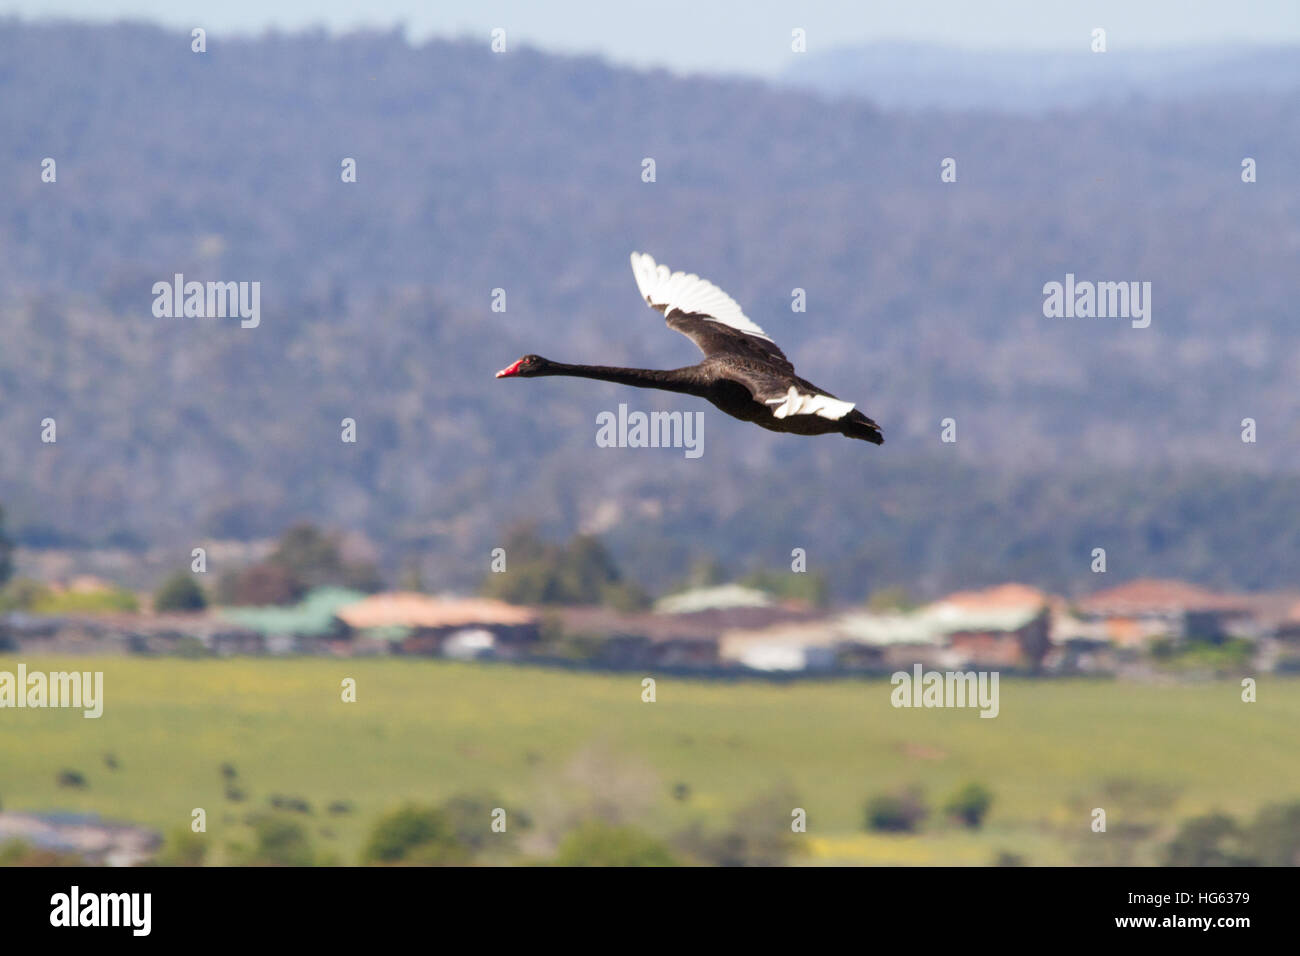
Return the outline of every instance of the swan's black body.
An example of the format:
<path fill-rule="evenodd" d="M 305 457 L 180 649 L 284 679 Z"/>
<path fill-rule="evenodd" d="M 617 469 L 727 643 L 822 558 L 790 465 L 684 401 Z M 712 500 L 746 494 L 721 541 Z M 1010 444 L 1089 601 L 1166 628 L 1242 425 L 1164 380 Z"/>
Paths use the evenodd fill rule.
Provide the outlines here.
<path fill-rule="evenodd" d="M 564 364 L 529 354 L 497 373 L 497 377 L 573 376 L 682 393 L 706 399 L 727 414 L 773 431 L 804 435 L 839 434 L 881 445 L 884 439 L 876 423 L 846 403 L 794 374 L 793 365 L 763 331 L 746 319 L 732 300 L 706 281 L 656 267 L 652 259 L 632 255 L 639 285 L 649 304 L 665 313 L 667 325 L 691 339 L 706 356 L 699 364 L 671 370 L 659 370 Z M 717 306 L 709 312 L 695 310 L 702 305 Z"/>

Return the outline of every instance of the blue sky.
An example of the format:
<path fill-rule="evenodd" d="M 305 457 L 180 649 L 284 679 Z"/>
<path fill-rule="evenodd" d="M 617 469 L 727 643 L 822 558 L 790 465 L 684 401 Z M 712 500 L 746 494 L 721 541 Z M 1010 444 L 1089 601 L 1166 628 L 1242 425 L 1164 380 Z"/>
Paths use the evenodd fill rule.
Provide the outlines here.
<path fill-rule="evenodd" d="M 802 26 L 808 33 L 809 52 L 882 40 L 931 42 L 977 49 L 1086 49 L 1092 28 L 1105 27 L 1110 50 L 1238 43 L 1300 43 L 1300 0 L 936 0 L 577 0 L 220 0 L 190 4 L 182 0 L 0 0 L 0 13 L 34 17 L 54 15 L 94 19 L 141 18 L 183 28 L 202 26 L 211 31 L 259 32 L 268 27 L 293 30 L 320 24 L 336 31 L 357 26 L 388 27 L 403 23 L 413 39 L 441 36 L 486 36 L 495 27 L 504 27 L 511 44 L 524 43 L 552 51 L 598 53 L 618 63 L 693 71 L 743 72 L 770 75 L 789 63 L 791 29 Z"/>

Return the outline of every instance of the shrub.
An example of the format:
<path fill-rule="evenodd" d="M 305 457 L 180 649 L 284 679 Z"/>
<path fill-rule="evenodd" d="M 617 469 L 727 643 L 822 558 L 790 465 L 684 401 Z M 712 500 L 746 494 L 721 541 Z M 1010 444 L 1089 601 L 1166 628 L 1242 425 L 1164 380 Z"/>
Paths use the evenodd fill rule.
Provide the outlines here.
<path fill-rule="evenodd" d="M 15 611 L 30 611 L 38 602 L 50 593 L 48 587 L 42 583 L 28 578 L 16 578 L 8 582 L 0 593 L 0 612 Z"/>
<path fill-rule="evenodd" d="M 6 533 L 4 513 L 3 508 L 0 508 L 0 585 L 4 585 L 8 580 L 12 572 L 12 559 L 13 543 Z"/>
<path fill-rule="evenodd" d="M 33 613 L 50 615 L 112 613 L 117 612 L 134 612 L 138 610 L 138 602 L 131 592 L 118 588 L 109 588 L 100 590 L 55 592 L 46 590 L 32 601 L 29 608 Z"/>
<path fill-rule="evenodd" d="M 174 611 L 183 612 L 201 611 L 206 607 L 207 601 L 203 591 L 196 582 L 192 573 L 185 571 L 178 571 L 167 578 L 155 593 L 154 600 L 154 610 L 160 612 Z"/>
<path fill-rule="evenodd" d="M 315 854 L 306 830 L 301 824 L 271 815 L 263 815 L 255 818 L 252 823 L 256 839 L 256 845 L 250 862 L 257 864 L 292 866 L 309 866 L 315 864 Z"/>
<path fill-rule="evenodd" d="M 64 769 L 59 772 L 56 779 L 58 786 L 67 788 L 80 789 L 85 789 L 88 785 L 86 778 L 81 772 L 70 769 Z"/>
<path fill-rule="evenodd" d="M 969 783 L 952 795 L 944 805 L 944 812 L 957 820 L 963 825 L 972 829 L 979 829 L 993 801 L 993 793 L 979 783 Z"/>
<path fill-rule="evenodd" d="M 1247 853 L 1258 866 L 1300 866 L 1300 800 L 1286 804 L 1276 804 L 1263 807 L 1248 830 L 1246 836 Z"/>
<path fill-rule="evenodd" d="M 1234 819 L 1224 813 L 1213 813 L 1187 820 L 1182 824 L 1172 841 L 1165 847 L 1163 863 L 1167 866 L 1225 866 L 1240 865 L 1245 862 L 1242 844 L 1243 832 Z"/>
<path fill-rule="evenodd" d="M 182 827 L 172 832 L 166 840 L 158 861 L 161 865 L 195 867 L 203 865 L 209 848 L 209 842 L 204 834 L 193 832 L 189 827 Z"/>
<path fill-rule="evenodd" d="M 305 814 L 311 814 L 311 807 L 309 802 L 303 798 L 295 796 L 289 796 L 274 794 L 268 799 L 273 808 L 290 812 Z"/>
<path fill-rule="evenodd" d="M 743 866 L 766 867 L 785 865 L 791 857 L 805 850 L 803 839 L 792 830 L 792 810 L 800 803 L 797 797 L 789 788 L 782 787 L 757 798 L 734 812 L 723 831 L 710 833 L 702 832 L 698 827 L 687 831 L 674 841 L 678 848 L 698 861 L 717 866 Z"/>
<path fill-rule="evenodd" d="M 489 850 L 514 850 L 514 835 L 531 827 L 531 820 L 526 813 L 512 809 L 506 813 L 507 827 L 505 832 L 492 831 L 493 811 L 498 808 L 505 809 L 502 800 L 489 793 L 462 793 L 454 795 L 442 804 L 441 808 L 454 839 L 476 856 Z"/>
<path fill-rule="evenodd" d="M 373 829 L 362 855 L 362 862 L 370 864 L 454 865 L 467 862 L 470 856 L 469 850 L 456 839 L 452 824 L 445 812 L 437 808 L 408 804 L 381 817 Z"/>
<path fill-rule="evenodd" d="M 590 820 L 571 831 L 562 842 L 554 862 L 557 866 L 609 866 L 613 867 L 674 866 L 680 865 L 668 847 L 657 839 L 633 827 Z"/>
<path fill-rule="evenodd" d="M 22 840 L 12 840 L 0 844 L 0 867 L 83 867 L 91 864 L 79 854 L 34 847 Z"/>
<path fill-rule="evenodd" d="M 915 831 L 928 814 L 928 810 L 924 804 L 920 791 L 912 788 L 895 794 L 884 794 L 871 798 L 867 803 L 865 811 L 865 826 L 869 831 L 902 833 Z"/>

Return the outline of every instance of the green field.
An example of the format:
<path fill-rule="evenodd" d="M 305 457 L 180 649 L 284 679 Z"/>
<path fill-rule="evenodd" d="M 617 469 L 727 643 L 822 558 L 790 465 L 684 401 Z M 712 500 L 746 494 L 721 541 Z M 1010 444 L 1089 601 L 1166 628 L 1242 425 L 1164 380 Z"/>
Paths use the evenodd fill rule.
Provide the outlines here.
<path fill-rule="evenodd" d="M 416 660 L 60 658 L 23 660 L 29 670 L 104 670 L 105 707 L 98 721 L 64 710 L 0 710 L 0 802 L 5 810 L 86 810 L 171 831 L 188 824 L 192 808 L 205 807 L 214 848 L 248 838 L 242 819 L 277 793 L 306 798 L 314 808 L 306 820 L 320 848 L 353 863 L 376 816 L 408 799 L 431 804 L 461 792 L 488 792 L 533 818 L 538 841 L 554 821 L 579 817 L 596 802 L 615 803 L 625 820 L 665 837 L 695 822 L 715 828 L 746 803 L 787 788 L 808 813 L 807 862 L 987 864 L 1002 850 L 1021 855 L 1030 865 L 1081 862 L 1100 845 L 1121 862 L 1147 862 L 1178 820 L 1216 808 L 1246 817 L 1264 803 L 1300 798 L 1300 681 L 1262 677 L 1258 703 L 1243 704 L 1236 682 L 1165 685 L 1104 681 L 1002 681 L 1000 716 L 983 720 L 975 710 L 894 710 L 886 680 L 791 683 L 720 683 L 659 676 L 656 703 L 641 702 L 641 674 L 596 675 L 498 665 Z M 868 835 L 861 826 L 866 797 L 912 784 L 921 787 L 932 806 L 971 779 L 991 788 L 996 799 L 983 830 L 966 831 L 934 814 L 919 836 Z M 229 803 L 219 768 L 226 761 L 236 766 L 247 801 Z M 85 789 L 60 788 L 55 777 L 66 768 L 85 774 Z M 1089 832 L 1092 807 L 1107 808 L 1109 833 Z M 340 685 L 346 677 L 356 678 L 358 702 L 342 703 Z M 328 817 L 324 807 L 338 799 L 352 802 L 355 812 Z M 1145 824 L 1143 841 L 1124 836 L 1124 823 Z M 17 659 L 0 657 L 0 670 L 16 670 Z"/>

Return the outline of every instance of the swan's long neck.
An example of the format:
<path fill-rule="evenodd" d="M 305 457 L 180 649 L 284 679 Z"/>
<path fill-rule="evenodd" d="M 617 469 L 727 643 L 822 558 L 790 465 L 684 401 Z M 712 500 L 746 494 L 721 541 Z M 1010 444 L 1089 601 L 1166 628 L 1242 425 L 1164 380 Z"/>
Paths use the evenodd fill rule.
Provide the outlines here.
<path fill-rule="evenodd" d="M 580 365 L 552 362 L 540 375 L 581 377 L 637 387 L 651 388 L 682 393 L 700 395 L 705 386 L 694 366 L 676 369 L 662 370 Z"/>

